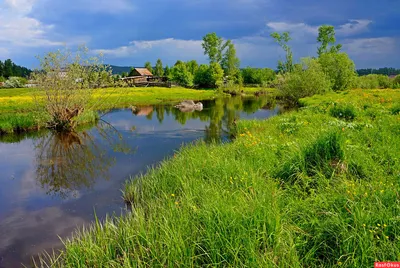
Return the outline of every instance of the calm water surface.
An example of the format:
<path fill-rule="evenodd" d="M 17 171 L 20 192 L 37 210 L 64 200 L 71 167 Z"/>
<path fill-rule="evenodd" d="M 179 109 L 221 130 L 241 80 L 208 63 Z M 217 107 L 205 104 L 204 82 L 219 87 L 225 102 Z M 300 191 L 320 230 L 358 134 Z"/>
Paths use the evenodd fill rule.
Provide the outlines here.
<path fill-rule="evenodd" d="M 70 237 L 75 228 L 89 224 L 94 218 L 94 213 L 101 219 L 107 214 L 123 215 L 125 208 L 121 195 L 124 181 L 131 176 L 146 172 L 147 168 L 158 163 L 178 150 L 182 145 L 201 139 L 208 141 L 229 141 L 229 132 L 235 119 L 265 119 L 280 112 L 280 106 L 275 107 L 266 97 L 252 98 L 235 97 L 210 101 L 203 101 L 204 107 L 203 111 L 182 112 L 171 105 L 164 105 L 141 107 L 137 111 L 125 110 L 116 110 L 104 116 L 102 121 L 95 127 L 83 129 L 72 134 L 56 134 L 49 132 L 38 133 L 22 136 L 4 136 L 0 138 L 0 267 L 20 267 L 22 263 L 29 266 L 31 257 L 43 251 L 62 247 L 59 237 L 65 238 Z"/>

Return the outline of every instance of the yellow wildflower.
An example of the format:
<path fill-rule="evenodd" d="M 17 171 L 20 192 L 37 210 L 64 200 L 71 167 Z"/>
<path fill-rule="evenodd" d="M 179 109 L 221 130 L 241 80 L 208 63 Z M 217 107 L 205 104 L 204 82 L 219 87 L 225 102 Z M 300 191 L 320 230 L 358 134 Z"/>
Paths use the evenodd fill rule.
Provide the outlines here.
<path fill-rule="evenodd" d="M 171 194 L 172 197 L 175 197 L 175 194 Z"/>

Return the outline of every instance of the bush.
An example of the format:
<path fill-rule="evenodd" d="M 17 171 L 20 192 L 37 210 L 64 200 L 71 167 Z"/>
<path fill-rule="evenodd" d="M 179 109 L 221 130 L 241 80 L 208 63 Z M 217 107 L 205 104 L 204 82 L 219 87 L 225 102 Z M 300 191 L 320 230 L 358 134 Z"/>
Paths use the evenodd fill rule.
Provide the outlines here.
<path fill-rule="evenodd" d="M 171 69 L 170 78 L 173 81 L 184 87 L 192 87 L 193 85 L 193 76 L 189 70 L 184 62 L 178 61 L 175 66 Z"/>
<path fill-rule="evenodd" d="M 197 86 L 207 88 L 216 88 L 220 85 L 221 85 L 223 81 L 223 77 L 224 73 L 222 68 L 219 63 L 211 63 L 210 65 L 206 65 L 204 64 L 200 65 L 198 69 L 194 78 L 194 82 Z"/>
<path fill-rule="evenodd" d="M 358 77 L 357 78 L 355 84 L 356 88 L 367 89 L 387 88 L 391 88 L 393 85 L 393 81 L 391 81 L 389 77 L 385 75 L 372 74 L 364 76 Z"/>
<path fill-rule="evenodd" d="M 344 90 L 351 89 L 353 85 L 356 78 L 355 65 L 353 61 L 349 57 L 346 53 L 325 53 L 320 56 L 318 60 L 321 65 L 324 72 L 327 76 L 331 82 L 332 88 L 335 91 L 340 91 Z"/>
<path fill-rule="evenodd" d="M 275 71 L 271 69 L 267 68 L 262 69 L 256 68 L 247 67 L 241 71 L 241 74 L 243 78 L 243 82 L 244 84 L 253 85 L 258 85 L 262 86 L 269 82 L 274 80 L 276 76 Z"/>
<path fill-rule="evenodd" d="M 395 88 L 400 88 L 400 75 L 398 75 L 393 79 L 392 83 L 392 87 Z"/>
<path fill-rule="evenodd" d="M 330 110 L 330 115 L 336 118 L 342 119 L 350 121 L 354 120 L 356 116 L 356 112 L 354 107 L 350 105 L 339 105 L 335 104 Z"/>
<path fill-rule="evenodd" d="M 18 77 L 9 77 L 9 79 L 5 82 L 4 87 L 9 88 L 20 88 L 24 87 L 24 86 L 27 82 L 28 81 L 24 78 Z"/>
<path fill-rule="evenodd" d="M 327 92 L 331 90 L 331 84 L 328 78 L 323 71 L 321 66 L 316 59 L 307 58 L 302 60 L 301 64 L 295 65 L 293 72 L 288 73 L 284 74 L 281 81 L 277 84 L 277 88 L 280 90 L 282 95 L 286 100 L 297 103 L 300 98 L 311 96 L 315 94 L 322 94 Z"/>

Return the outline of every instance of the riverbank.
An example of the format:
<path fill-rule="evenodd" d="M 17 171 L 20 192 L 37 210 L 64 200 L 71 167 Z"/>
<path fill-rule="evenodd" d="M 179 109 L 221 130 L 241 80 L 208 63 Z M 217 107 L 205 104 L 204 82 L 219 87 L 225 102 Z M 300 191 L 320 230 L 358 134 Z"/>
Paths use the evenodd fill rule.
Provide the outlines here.
<path fill-rule="evenodd" d="M 132 206 L 132 214 L 122 218 L 109 218 L 103 223 L 97 222 L 85 231 L 76 233 L 74 239 L 65 241 L 65 250 L 46 261 L 54 267 L 97 267 L 176 266 L 291 267 L 316 266 L 369 267 L 376 261 L 397 260 L 400 253 L 400 223 L 398 217 L 400 210 L 398 199 L 400 161 L 398 153 L 400 149 L 400 92 L 393 90 L 355 90 L 338 94 L 334 93 L 302 99 L 303 108 L 298 111 L 280 115 L 265 121 L 239 121 L 237 128 L 236 140 L 228 144 L 207 144 L 200 142 L 195 145 L 184 148 L 171 159 L 164 161 L 159 168 L 151 170 L 145 175 L 127 182 L 123 196 Z"/>
<path fill-rule="evenodd" d="M 217 96 L 216 90 L 194 90 L 182 88 L 172 88 L 150 87 L 148 88 L 114 88 L 100 89 L 96 92 L 92 101 L 96 103 L 96 107 L 101 110 L 117 108 L 127 108 L 136 105 L 149 105 L 170 102 L 177 102 L 188 99 L 197 100 L 211 99 Z M 0 89 L 0 133 L 7 133 L 20 132 L 39 129 L 44 127 L 45 123 L 48 119 L 42 114 L 35 113 L 35 102 L 34 95 L 35 89 L 25 89 Z M 98 117 L 96 111 L 88 111 L 79 119 L 80 123 L 87 123 L 94 122 Z"/>

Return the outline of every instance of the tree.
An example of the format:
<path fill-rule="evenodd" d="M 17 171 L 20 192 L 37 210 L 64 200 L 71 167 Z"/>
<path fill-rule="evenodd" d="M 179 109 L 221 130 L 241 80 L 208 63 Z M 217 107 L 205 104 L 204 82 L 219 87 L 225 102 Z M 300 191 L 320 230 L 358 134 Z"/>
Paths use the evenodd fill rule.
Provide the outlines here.
<path fill-rule="evenodd" d="M 122 72 L 121 75 L 122 78 L 124 78 L 128 76 L 129 74 L 126 72 Z"/>
<path fill-rule="evenodd" d="M 33 77 L 38 85 L 37 89 L 38 93 L 35 98 L 39 112 L 46 114 L 49 118 L 48 127 L 59 131 L 69 131 L 75 127 L 76 123 L 76 119 L 85 109 L 94 110 L 99 109 L 94 105 L 100 105 L 103 100 L 99 100 L 95 103 L 91 102 L 95 87 L 102 84 L 102 80 L 104 77 L 104 72 L 108 73 L 109 78 L 111 75 L 111 71 L 108 67 L 101 64 L 97 57 L 88 56 L 88 51 L 85 47 L 81 47 L 76 53 L 72 53 L 68 50 L 47 53 L 43 58 L 39 58 L 40 62 L 40 71 L 35 72 Z"/>
<path fill-rule="evenodd" d="M 193 76 L 195 75 L 199 67 L 199 66 L 196 60 L 190 60 L 192 61 L 188 61 L 186 64 L 187 68 L 188 68 L 189 72 L 191 72 Z"/>
<path fill-rule="evenodd" d="M 2 61 L 0 59 L 0 77 L 3 77 L 4 75 L 4 65 Z"/>
<path fill-rule="evenodd" d="M 335 45 L 336 41 L 335 34 L 334 26 L 326 25 L 324 25 L 318 28 L 319 34 L 317 40 L 320 45 L 317 52 L 319 56 L 326 53 L 337 53 L 341 50 L 342 46 L 343 45 L 339 44 Z"/>
<path fill-rule="evenodd" d="M 188 70 L 185 63 L 179 60 L 171 70 L 171 76 L 170 74 L 171 80 L 176 82 L 180 85 L 187 87 L 189 87 L 193 86 L 193 76 Z"/>
<path fill-rule="evenodd" d="M 275 79 L 276 75 L 274 70 L 268 68 L 260 69 L 256 68 L 246 67 L 241 72 L 243 79 L 244 84 L 260 85 L 264 85 L 269 82 Z"/>
<path fill-rule="evenodd" d="M 222 38 L 217 36 L 215 32 L 211 33 L 208 33 L 207 35 L 203 37 L 203 41 L 202 46 L 204 50 L 204 55 L 208 55 L 210 63 L 221 63 L 223 55 L 223 52 L 230 42 L 230 40 L 224 42 Z"/>
<path fill-rule="evenodd" d="M 150 62 L 146 62 L 145 64 L 145 68 L 146 68 L 152 73 L 153 73 L 153 69 L 151 63 Z"/>
<path fill-rule="evenodd" d="M 222 62 L 222 67 L 226 76 L 228 76 L 229 81 L 230 80 L 234 80 L 236 79 L 239 72 L 240 65 L 240 61 L 237 57 L 236 55 L 236 51 L 235 47 L 233 43 L 229 43 L 227 49 L 227 50 L 223 57 Z"/>
<path fill-rule="evenodd" d="M 161 59 L 158 59 L 155 67 L 154 74 L 155 75 L 160 77 L 164 75 L 164 71 L 163 66 Z"/>
<path fill-rule="evenodd" d="M 194 82 L 197 86 L 207 88 L 215 88 L 222 84 L 223 80 L 223 77 L 224 73 L 222 67 L 217 63 L 212 63 L 209 65 L 203 64 L 199 66 L 199 68 L 195 75 Z"/>
<path fill-rule="evenodd" d="M 338 91 L 350 89 L 353 85 L 356 78 L 355 65 L 353 61 L 349 57 L 346 53 L 328 52 L 327 53 L 323 52 L 318 59 L 318 60 L 324 72 L 330 80 L 332 87 L 333 91 Z"/>
<path fill-rule="evenodd" d="M 289 73 L 283 74 L 283 80 L 279 85 L 278 83 L 278 88 L 281 92 L 282 96 L 288 101 L 296 103 L 299 99 L 316 94 L 322 94 L 331 90 L 331 85 L 329 79 L 324 72 L 318 60 L 310 58 L 302 59 L 301 63 L 295 65 L 293 71 Z"/>
<path fill-rule="evenodd" d="M 13 76 L 13 61 L 12 63 L 11 59 L 7 59 L 4 63 L 4 76 L 5 78 L 9 78 L 9 77 Z"/>
<path fill-rule="evenodd" d="M 275 32 L 271 34 L 271 37 L 275 39 L 275 42 L 279 44 L 285 52 L 286 54 L 286 61 L 284 62 L 283 63 L 280 59 L 278 62 L 278 68 L 279 72 L 283 73 L 290 72 L 293 70 L 293 54 L 291 49 L 287 44 L 291 39 L 289 32 L 284 32 L 281 34 Z"/>
<path fill-rule="evenodd" d="M 170 76 L 170 67 L 167 65 L 164 70 L 164 75 L 168 77 Z"/>

